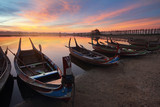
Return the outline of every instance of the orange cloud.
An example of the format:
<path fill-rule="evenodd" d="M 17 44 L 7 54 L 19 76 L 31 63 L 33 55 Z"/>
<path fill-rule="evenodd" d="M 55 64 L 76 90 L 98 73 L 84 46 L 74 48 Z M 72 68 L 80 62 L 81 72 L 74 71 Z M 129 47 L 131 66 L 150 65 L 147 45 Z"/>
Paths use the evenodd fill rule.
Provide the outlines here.
<path fill-rule="evenodd" d="M 149 5 L 153 3 L 156 3 L 154 2 L 150 2 L 152 1 L 144 2 L 145 1 L 135 4 L 130 5 L 124 8 L 109 12 L 105 12 L 91 16 L 90 16 L 86 18 L 85 17 L 85 21 L 84 19 L 81 23 L 92 23 L 103 20 L 108 18 L 112 18 L 118 16 L 119 16 L 134 9 L 144 6 Z"/>
<path fill-rule="evenodd" d="M 158 17 L 154 18 L 148 18 L 133 20 L 127 21 L 111 25 L 107 27 L 104 27 L 108 30 L 125 30 L 130 29 L 128 30 L 137 29 L 144 29 L 155 28 L 160 27 L 160 18 Z"/>
<path fill-rule="evenodd" d="M 35 23 L 39 23 L 48 22 L 54 21 L 59 18 L 59 16 L 63 14 L 64 13 L 72 13 L 70 14 L 77 12 L 80 8 L 80 6 L 75 3 L 71 0 L 72 1 L 64 0 L 58 0 L 60 1 L 54 0 L 33 0 L 34 4 L 34 8 L 31 10 L 23 10 L 23 12 L 19 14 L 21 16 Z"/>

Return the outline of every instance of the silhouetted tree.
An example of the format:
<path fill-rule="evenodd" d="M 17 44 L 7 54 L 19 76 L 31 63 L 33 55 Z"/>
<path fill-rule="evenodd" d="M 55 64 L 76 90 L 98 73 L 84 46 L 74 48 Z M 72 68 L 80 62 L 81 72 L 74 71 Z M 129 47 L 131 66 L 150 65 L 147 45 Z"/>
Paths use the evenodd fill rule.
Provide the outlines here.
<path fill-rule="evenodd" d="M 97 29 L 94 30 L 93 31 L 92 29 L 91 34 L 96 35 L 100 35 L 100 31 Z"/>

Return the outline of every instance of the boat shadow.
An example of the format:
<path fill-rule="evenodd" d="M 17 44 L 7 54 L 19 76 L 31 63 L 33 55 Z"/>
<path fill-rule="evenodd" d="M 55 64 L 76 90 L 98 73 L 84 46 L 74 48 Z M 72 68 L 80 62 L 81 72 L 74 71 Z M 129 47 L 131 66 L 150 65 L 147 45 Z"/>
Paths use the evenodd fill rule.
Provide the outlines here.
<path fill-rule="evenodd" d="M 10 105 L 12 96 L 14 83 L 14 79 L 10 74 L 9 77 L 3 89 L 1 90 L 0 95 L 0 99 L 1 103 L 0 106 L 3 107 L 9 107 Z"/>
<path fill-rule="evenodd" d="M 71 62 L 79 67 L 85 71 L 88 71 L 95 68 L 95 66 L 89 63 L 83 61 L 77 58 L 70 54 L 69 57 L 70 55 L 71 61 Z"/>
<path fill-rule="evenodd" d="M 118 64 L 108 65 L 105 66 L 101 65 L 95 65 L 82 61 L 70 54 L 71 60 L 71 62 L 78 66 L 79 67 L 86 71 L 88 71 L 99 68 L 108 68 L 113 67 Z"/>

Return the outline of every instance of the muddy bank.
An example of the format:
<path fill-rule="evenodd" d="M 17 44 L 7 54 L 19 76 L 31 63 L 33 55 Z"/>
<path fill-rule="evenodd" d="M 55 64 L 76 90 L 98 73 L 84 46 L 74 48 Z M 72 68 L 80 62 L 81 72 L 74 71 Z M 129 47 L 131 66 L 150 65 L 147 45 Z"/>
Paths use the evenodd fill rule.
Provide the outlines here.
<path fill-rule="evenodd" d="M 135 107 L 136 106 L 160 106 L 160 91 L 159 93 L 160 87 L 160 55 L 158 54 L 151 54 L 149 55 L 143 56 L 141 57 L 123 58 L 119 65 L 105 68 L 96 68 L 89 71 L 84 75 L 81 77 L 77 79 L 76 94 L 76 106 L 79 107 L 85 107 L 89 106 L 96 107 L 117 107 L 124 106 L 126 107 L 131 106 Z"/>

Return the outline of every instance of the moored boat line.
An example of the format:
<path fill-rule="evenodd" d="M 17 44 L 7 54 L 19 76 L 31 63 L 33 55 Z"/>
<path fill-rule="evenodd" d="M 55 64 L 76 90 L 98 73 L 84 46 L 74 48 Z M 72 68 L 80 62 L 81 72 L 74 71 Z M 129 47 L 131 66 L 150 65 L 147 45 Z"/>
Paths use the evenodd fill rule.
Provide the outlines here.
<path fill-rule="evenodd" d="M 93 42 L 93 38 L 91 38 L 91 43 L 90 43 L 92 46 L 94 50 L 95 48 L 95 51 L 103 53 L 115 54 L 117 50 L 117 47 L 113 46 L 110 46 L 102 42 L 99 43 L 98 39 L 96 39 L 96 43 L 97 42 L 95 45 Z M 142 49 L 144 50 L 138 50 L 126 48 L 120 47 L 120 51 L 121 50 L 119 54 L 119 55 L 124 56 L 134 56 L 147 55 L 145 54 L 149 53 L 149 51 Z M 118 43 L 117 45 L 119 45 Z"/>
<path fill-rule="evenodd" d="M 71 55 L 72 55 L 85 62 L 96 65 L 109 65 L 118 63 L 119 57 L 119 55 L 115 55 L 114 57 L 108 57 L 104 55 L 97 52 L 91 51 L 87 49 L 81 45 L 79 46 L 77 43 L 76 39 L 74 38 L 76 46 L 75 47 L 71 47 L 70 45 L 71 39 L 70 37 L 68 47 Z"/>

